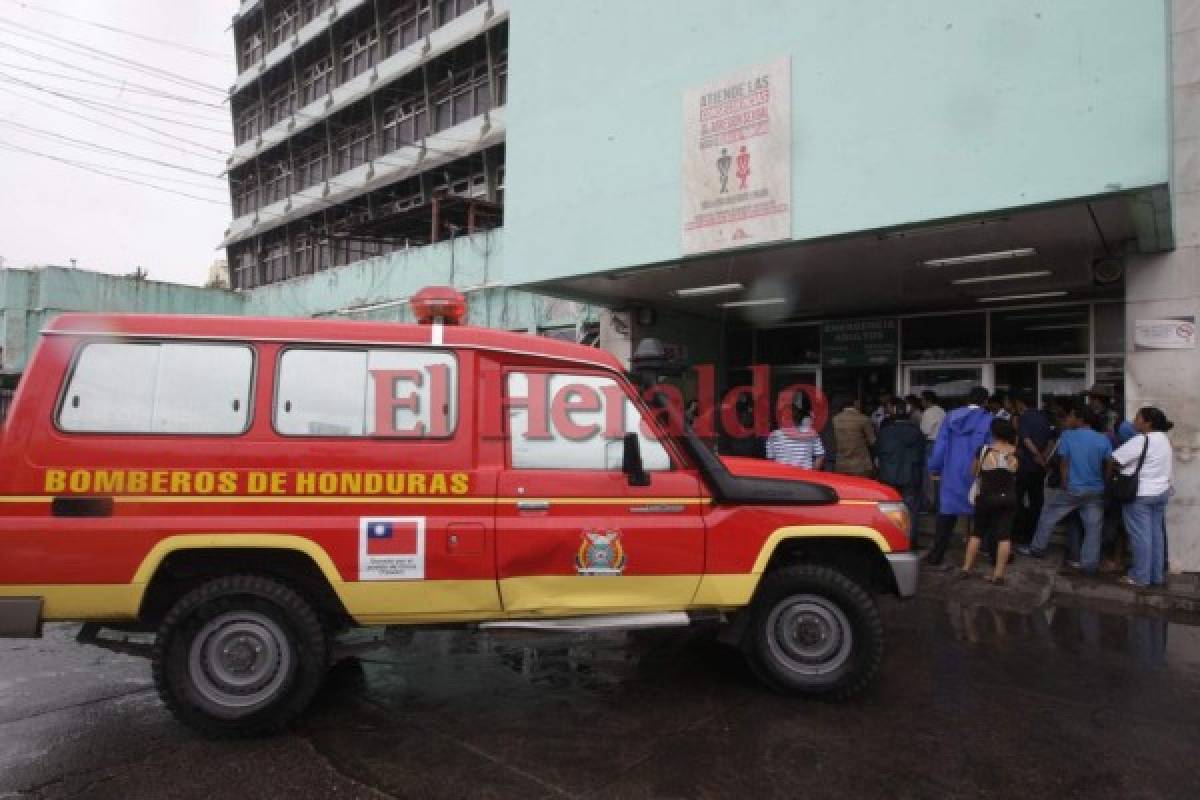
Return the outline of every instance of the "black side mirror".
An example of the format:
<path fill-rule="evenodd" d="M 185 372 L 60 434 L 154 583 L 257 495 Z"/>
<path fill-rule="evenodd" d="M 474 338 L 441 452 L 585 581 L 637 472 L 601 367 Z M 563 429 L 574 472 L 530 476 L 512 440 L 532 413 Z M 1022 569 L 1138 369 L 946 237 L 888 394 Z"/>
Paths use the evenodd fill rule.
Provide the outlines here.
<path fill-rule="evenodd" d="M 626 475 L 630 486 L 648 486 L 651 478 L 644 468 L 640 448 L 640 441 L 637 434 L 632 432 L 624 434 L 623 446 L 622 470 Z"/>

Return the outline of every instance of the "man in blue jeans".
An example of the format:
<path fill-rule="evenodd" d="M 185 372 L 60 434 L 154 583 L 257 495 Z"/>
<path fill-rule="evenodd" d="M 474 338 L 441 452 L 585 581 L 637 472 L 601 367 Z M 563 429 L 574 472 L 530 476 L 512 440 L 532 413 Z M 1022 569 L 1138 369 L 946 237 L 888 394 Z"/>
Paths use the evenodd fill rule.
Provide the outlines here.
<path fill-rule="evenodd" d="M 1106 474 L 1110 468 L 1111 443 L 1107 436 L 1097 430 L 1104 422 L 1084 404 L 1078 403 L 1071 408 L 1066 417 L 1057 452 L 1061 459 L 1062 484 L 1066 491 L 1053 492 L 1043 507 L 1032 543 L 1027 547 L 1019 547 L 1017 551 L 1026 556 L 1040 557 L 1044 555 L 1055 525 L 1073 511 L 1078 510 L 1084 527 L 1084 538 L 1079 562 L 1068 562 L 1068 566 L 1093 575 L 1099 567 L 1104 519 L 1104 495 Z"/>

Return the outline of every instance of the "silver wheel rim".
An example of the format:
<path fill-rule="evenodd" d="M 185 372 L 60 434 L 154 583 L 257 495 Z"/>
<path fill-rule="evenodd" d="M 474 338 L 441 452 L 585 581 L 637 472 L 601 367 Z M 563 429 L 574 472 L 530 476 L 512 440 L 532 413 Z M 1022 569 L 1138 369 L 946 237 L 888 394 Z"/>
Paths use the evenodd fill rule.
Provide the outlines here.
<path fill-rule="evenodd" d="M 840 669 L 849 659 L 853 646 L 853 632 L 847 617 L 837 604 L 822 596 L 805 594 L 790 596 L 777 603 L 768 615 L 766 632 L 769 649 L 775 661 L 794 673 L 811 676 L 827 675 Z"/>
<path fill-rule="evenodd" d="M 190 648 L 188 666 L 192 684 L 200 695 L 213 706 L 216 713 L 227 718 L 244 716 L 264 706 L 277 697 L 290 672 L 293 659 L 290 644 L 282 629 L 274 620 L 259 612 L 233 611 L 222 614 L 211 620 L 198 632 Z"/>

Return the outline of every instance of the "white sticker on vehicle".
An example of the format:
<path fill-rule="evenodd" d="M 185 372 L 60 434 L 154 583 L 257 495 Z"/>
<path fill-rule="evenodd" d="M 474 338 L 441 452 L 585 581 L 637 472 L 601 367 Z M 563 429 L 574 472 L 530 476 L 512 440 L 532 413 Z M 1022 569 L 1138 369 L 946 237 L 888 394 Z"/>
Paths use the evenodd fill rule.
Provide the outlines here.
<path fill-rule="evenodd" d="M 360 518 L 359 541 L 359 581 L 412 580 L 423 580 L 425 576 L 425 517 L 420 517 Z"/>

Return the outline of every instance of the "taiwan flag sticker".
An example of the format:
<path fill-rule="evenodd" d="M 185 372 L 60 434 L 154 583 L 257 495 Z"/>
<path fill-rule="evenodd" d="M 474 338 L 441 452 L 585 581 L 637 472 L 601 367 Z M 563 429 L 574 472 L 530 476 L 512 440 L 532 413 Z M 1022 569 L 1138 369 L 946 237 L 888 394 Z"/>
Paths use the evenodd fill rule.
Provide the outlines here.
<path fill-rule="evenodd" d="M 422 580 L 425 576 L 425 517 L 388 517 L 384 518 L 360 518 L 359 529 L 359 580 Z"/>

